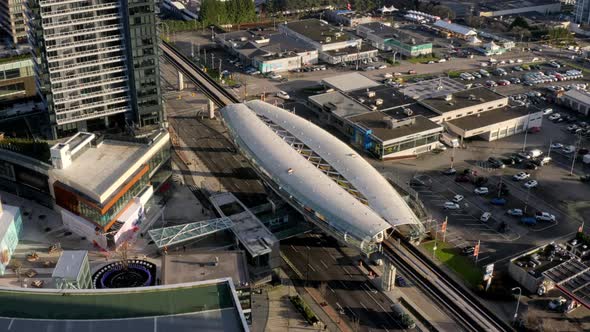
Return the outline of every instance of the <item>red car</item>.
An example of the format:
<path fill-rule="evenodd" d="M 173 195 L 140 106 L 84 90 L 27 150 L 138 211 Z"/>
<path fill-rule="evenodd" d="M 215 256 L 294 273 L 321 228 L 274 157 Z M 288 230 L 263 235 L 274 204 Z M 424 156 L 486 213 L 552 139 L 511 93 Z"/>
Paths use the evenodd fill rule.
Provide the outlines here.
<path fill-rule="evenodd" d="M 529 128 L 528 132 L 532 134 L 535 133 L 539 133 L 541 131 L 540 127 L 531 127 L 533 128 Z"/>

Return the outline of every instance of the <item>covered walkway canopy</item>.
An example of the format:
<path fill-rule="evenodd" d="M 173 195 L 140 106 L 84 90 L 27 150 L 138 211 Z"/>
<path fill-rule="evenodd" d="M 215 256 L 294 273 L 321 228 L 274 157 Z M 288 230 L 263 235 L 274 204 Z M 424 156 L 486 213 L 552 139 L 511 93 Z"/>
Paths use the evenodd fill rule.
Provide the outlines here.
<path fill-rule="evenodd" d="M 156 246 L 160 249 L 189 241 L 227 229 L 231 228 L 233 225 L 232 221 L 226 217 L 196 222 L 150 230 L 149 229 L 148 233 Z"/>

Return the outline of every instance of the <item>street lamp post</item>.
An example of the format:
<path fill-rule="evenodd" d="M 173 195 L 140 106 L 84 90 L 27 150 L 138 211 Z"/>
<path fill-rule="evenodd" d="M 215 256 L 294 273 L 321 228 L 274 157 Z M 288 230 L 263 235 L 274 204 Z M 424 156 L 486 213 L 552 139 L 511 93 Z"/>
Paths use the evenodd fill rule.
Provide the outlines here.
<path fill-rule="evenodd" d="M 522 289 L 519 287 L 515 287 L 511 289 L 513 292 L 518 289 L 519 293 L 517 300 L 517 303 L 515 311 L 513 320 L 513 324 L 515 323 L 518 316 L 518 312 L 520 301 L 520 300 L 522 293 Z"/>
<path fill-rule="evenodd" d="M 581 143 L 581 138 L 582 138 L 581 134 L 578 134 L 578 141 L 576 144 L 571 166 L 570 172 L 570 176 L 572 176 L 574 171 L 575 162 L 577 157 L 579 148 Z"/>
<path fill-rule="evenodd" d="M 530 192 L 530 188 L 531 187 L 527 188 L 527 194 L 525 200 L 525 206 L 524 204 L 523 214 L 526 214 Z"/>
<path fill-rule="evenodd" d="M 393 65 L 395 65 L 396 61 L 396 56 L 398 53 L 398 51 L 394 51 L 393 54 L 392 66 Z"/>

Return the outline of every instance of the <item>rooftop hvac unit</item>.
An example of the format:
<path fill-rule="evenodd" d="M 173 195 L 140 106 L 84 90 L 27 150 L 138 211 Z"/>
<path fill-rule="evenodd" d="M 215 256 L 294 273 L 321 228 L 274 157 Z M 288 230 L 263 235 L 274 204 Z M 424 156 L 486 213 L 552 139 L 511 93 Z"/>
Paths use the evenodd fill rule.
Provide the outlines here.
<path fill-rule="evenodd" d="M 447 94 L 449 95 L 445 95 L 444 100 L 447 101 L 451 101 L 453 98 L 451 94 Z"/>
<path fill-rule="evenodd" d="M 376 94 L 375 91 L 367 91 L 367 96 L 368 98 L 372 98 L 375 97 Z"/>
<path fill-rule="evenodd" d="M 371 110 L 376 111 L 378 109 L 377 106 L 373 105 L 371 105 Z"/>
<path fill-rule="evenodd" d="M 468 98 L 470 100 L 476 100 L 476 96 L 472 94 L 470 94 Z"/>
<path fill-rule="evenodd" d="M 337 32 L 333 35 L 337 38 L 342 36 L 342 33 L 340 32 Z"/>
<path fill-rule="evenodd" d="M 331 42 L 331 37 L 330 36 L 326 36 L 325 39 L 326 42 Z"/>
<path fill-rule="evenodd" d="M 397 122 L 393 119 L 389 117 L 384 117 L 383 120 L 385 123 L 388 129 L 392 129 L 395 128 L 395 123 Z"/>
<path fill-rule="evenodd" d="M 378 106 L 383 104 L 383 99 L 379 98 L 375 100 L 375 105 Z"/>
<path fill-rule="evenodd" d="M 413 111 L 411 109 L 405 108 L 404 107 L 403 111 L 406 116 L 409 116 L 413 115 Z"/>
<path fill-rule="evenodd" d="M 248 40 L 247 37 L 240 37 L 240 41 L 243 41 L 244 42 Z"/>

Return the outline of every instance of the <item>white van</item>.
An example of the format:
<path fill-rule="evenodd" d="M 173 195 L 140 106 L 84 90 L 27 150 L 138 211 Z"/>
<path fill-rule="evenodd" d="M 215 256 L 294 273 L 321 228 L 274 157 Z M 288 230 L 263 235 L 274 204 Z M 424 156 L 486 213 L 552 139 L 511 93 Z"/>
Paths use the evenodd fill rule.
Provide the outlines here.
<path fill-rule="evenodd" d="M 443 133 L 440 138 L 440 141 L 444 143 L 446 145 L 453 148 L 458 147 L 459 147 L 459 141 L 457 137 L 452 135 L 448 133 Z"/>

